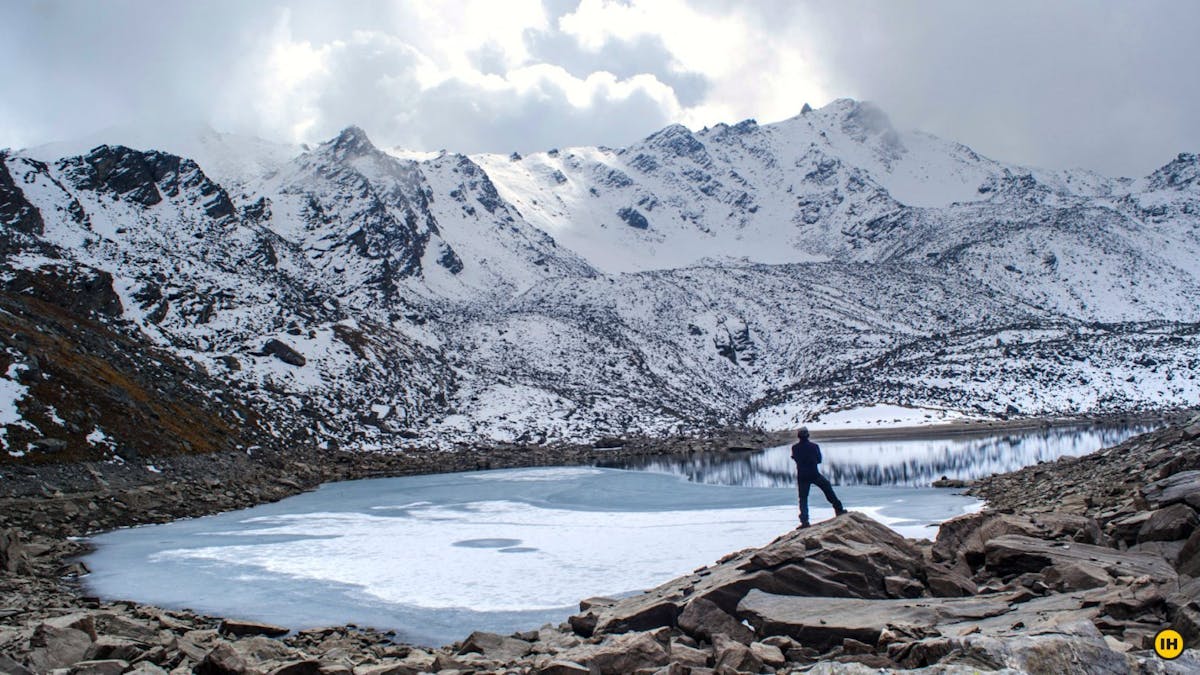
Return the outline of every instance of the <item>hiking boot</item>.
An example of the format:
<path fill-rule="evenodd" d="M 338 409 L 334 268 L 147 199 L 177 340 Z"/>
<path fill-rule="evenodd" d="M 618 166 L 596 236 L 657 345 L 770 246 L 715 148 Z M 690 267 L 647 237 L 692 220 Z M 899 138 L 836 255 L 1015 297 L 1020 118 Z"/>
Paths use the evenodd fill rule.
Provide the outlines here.
<path fill-rule="evenodd" d="M 810 524 L 806 522 L 801 522 L 797 529 L 802 529 L 809 528 Z"/>
<path fill-rule="evenodd" d="M 835 508 L 835 517 L 843 515 L 847 513 L 846 509 L 840 506 Z"/>

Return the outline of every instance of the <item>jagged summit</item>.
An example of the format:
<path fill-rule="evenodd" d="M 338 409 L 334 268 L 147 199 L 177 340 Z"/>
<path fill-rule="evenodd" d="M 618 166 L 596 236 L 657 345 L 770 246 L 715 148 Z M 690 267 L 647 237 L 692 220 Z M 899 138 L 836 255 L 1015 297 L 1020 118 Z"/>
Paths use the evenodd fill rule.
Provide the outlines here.
<path fill-rule="evenodd" d="M 442 446 L 477 437 L 536 443 L 633 434 L 671 434 L 748 423 L 786 427 L 837 408 L 883 403 L 995 415 L 1129 411 L 1195 403 L 1200 384 L 1177 375 L 1195 369 L 1200 317 L 1200 198 L 1196 156 L 1184 154 L 1145 179 L 1124 182 L 1081 171 L 1042 171 L 1004 164 L 928 134 L 897 131 L 875 105 L 841 99 L 783 122 L 722 124 L 698 132 L 673 124 L 623 149 L 576 147 L 521 156 L 380 152 L 359 127 L 349 127 L 311 151 L 223 134 L 204 134 L 192 143 L 198 154 L 122 148 L 116 143 L 43 162 L 26 153 L 0 153 L 0 293 L 38 292 L 41 299 L 117 322 L 122 332 L 232 385 L 269 433 L 293 443 L 335 441 L 348 447 L 387 449 L 411 437 Z M 45 398 L 45 385 L 0 363 L 17 392 L 24 422 L 4 425 L 9 452 L 27 452 L 38 437 L 84 440 L 101 420 L 83 406 L 72 412 Z M 14 338 L 3 353 L 21 355 L 30 345 Z M 179 390 L 202 382 L 179 370 Z"/>
<path fill-rule="evenodd" d="M 351 158 L 379 151 L 371 141 L 364 130 L 354 124 L 342 130 L 336 137 L 321 144 L 321 149 L 326 149 L 342 158 Z"/>

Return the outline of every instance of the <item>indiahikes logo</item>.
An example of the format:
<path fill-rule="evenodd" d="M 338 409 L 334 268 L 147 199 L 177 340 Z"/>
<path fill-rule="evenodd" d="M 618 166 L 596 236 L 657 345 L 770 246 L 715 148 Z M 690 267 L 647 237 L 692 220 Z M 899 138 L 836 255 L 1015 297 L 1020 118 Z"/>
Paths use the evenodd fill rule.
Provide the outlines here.
<path fill-rule="evenodd" d="M 1172 629 L 1164 629 L 1156 634 L 1154 641 L 1154 650 L 1157 655 L 1164 659 L 1171 660 L 1177 658 L 1183 652 L 1184 648 L 1183 639 L 1180 633 Z"/>

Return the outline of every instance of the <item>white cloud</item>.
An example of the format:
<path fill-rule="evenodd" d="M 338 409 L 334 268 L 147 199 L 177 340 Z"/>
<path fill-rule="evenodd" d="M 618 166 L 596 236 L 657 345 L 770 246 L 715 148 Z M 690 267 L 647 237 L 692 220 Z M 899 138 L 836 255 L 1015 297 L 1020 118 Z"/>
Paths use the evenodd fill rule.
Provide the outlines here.
<path fill-rule="evenodd" d="M 1200 148 L 1200 91 L 1183 74 L 1200 68 L 1200 44 L 1190 33 L 1200 18 L 1200 4 L 1152 0 L 1140 2 L 1015 0 L 995 6 L 950 1 L 821 3 L 790 0 L 505 0 L 409 0 L 385 3 L 350 0 L 210 0 L 203 4 L 130 0 L 84 3 L 67 0 L 41 0 L 35 3 L 0 3 L 0 98 L 0 148 L 77 137 L 114 125 L 190 127 L 206 121 L 221 129 L 292 141 L 325 139 L 347 124 L 359 124 L 380 144 L 471 152 L 504 148 L 524 151 L 562 145 L 626 145 L 672 121 L 695 127 L 753 117 L 768 123 L 842 95 L 877 101 L 901 128 L 918 127 L 960 141 L 1001 159 L 1051 166 L 1084 165 L 1111 173 L 1142 174 L 1175 154 Z"/>
<path fill-rule="evenodd" d="M 749 117 L 772 121 L 796 115 L 806 102 L 821 104 L 831 99 L 823 90 L 804 50 L 804 36 L 791 29 L 776 34 L 764 33 L 753 17 L 738 5 L 706 10 L 680 0 L 582 0 L 577 9 L 559 19 L 558 26 L 563 32 L 575 37 L 584 49 L 599 50 L 611 41 L 632 41 L 644 36 L 658 37 L 672 56 L 672 66 L 678 70 L 703 73 L 710 83 L 709 94 L 704 101 L 681 111 L 679 119 L 691 126 L 710 125 L 721 121 L 730 122 Z"/>

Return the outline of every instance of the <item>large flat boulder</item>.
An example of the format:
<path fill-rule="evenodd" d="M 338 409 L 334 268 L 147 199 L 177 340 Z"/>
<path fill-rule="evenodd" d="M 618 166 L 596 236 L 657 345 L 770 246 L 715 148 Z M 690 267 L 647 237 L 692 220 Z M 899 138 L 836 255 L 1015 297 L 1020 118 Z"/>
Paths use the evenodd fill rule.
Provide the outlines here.
<path fill-rule="evenodd" d="M 990 540 L 986 546 L 986 564 L 989 570 L 1003 578 L 1015 577 L 1025 573 L 1042 571 L 1051 566 L 1062 567 L 1079 563 L 1102 569 L 1114 578 L 1124 576 L 1147 576 L 1157 583 L 1174 583 L 1179 578 L 1174 569 L 1159 555 L 1125 552 L 1105 547 L 1071 542 L 1051 541 L 1019 535 L 1006 535 Z"/>
<path fill-rule="evenodd" d="M 749 592 L 737 608 L 738 614 L 752 625 L 759 636 L 785 635 L 822 652 L 851 639 L 870 645 L 876 644 L 885 629 L 898 629 L 909 632 L 934 629 L 938 624 L 978 620 L 1010 612 L 1009 596 L 965 598 L 873 599 L 783 596 L 754 589 Z"/>
<path fill-rule="evenodd" d="M 1179 472 L 1165 478 L 1147 484 L 1138 490 L 1139 505 L 1146 509 L 1157 509 L 1177 503 L 1184 503 L 1196 510 L 1200 510 L 1200 470 L 1192 470 Z"/>
<path fill-rule="evenodd" d="M 581 645 L 558 655 L 559 660 L 576 663 L 587 667 L 590 672 L 600 675 L 623 675 L 647 668 L 652 669 L 667 665 L 671 659 L 668 647 L 651 632 L 638 632 L 607 637 L 602 643 Z"/>
<path fill-rule="evenodd" d="M 1200 524 L 1200 519 L 1193 508 L 1183 503 L 1175 503 L 1152 512 L 1139 530 L 1137 538 L 1138 543 L 1157 541 L 1173 541 L 1185 539 L 1195 532 Z"/>

